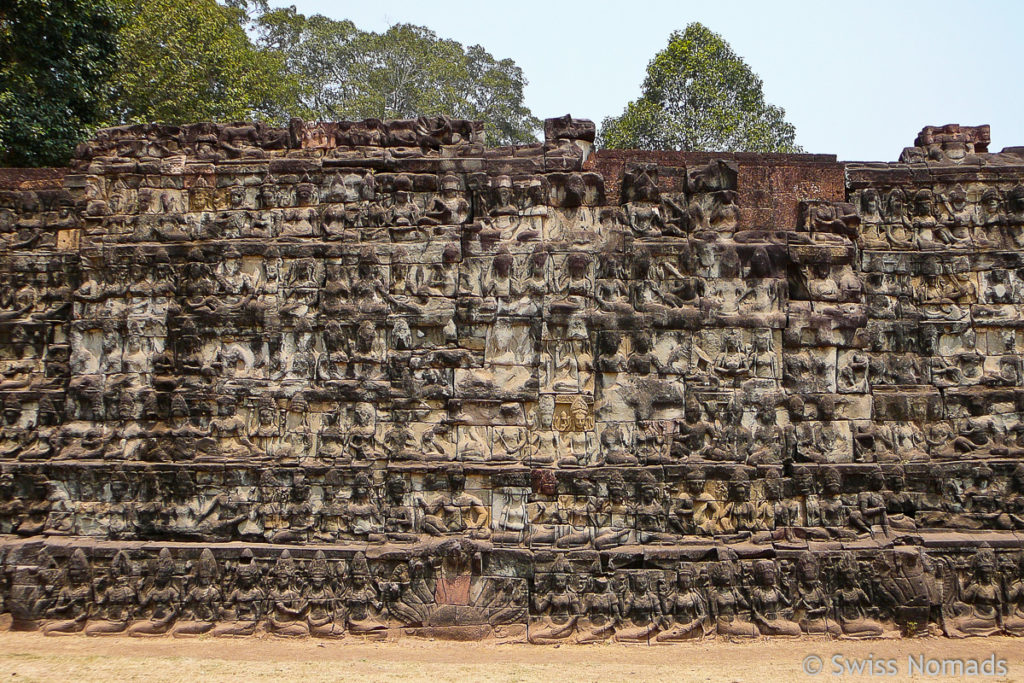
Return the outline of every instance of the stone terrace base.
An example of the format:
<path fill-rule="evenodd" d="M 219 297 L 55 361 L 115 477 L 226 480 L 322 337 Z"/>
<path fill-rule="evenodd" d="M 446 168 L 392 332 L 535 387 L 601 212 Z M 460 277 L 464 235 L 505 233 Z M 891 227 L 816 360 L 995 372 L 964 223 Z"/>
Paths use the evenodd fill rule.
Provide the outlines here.
<path fill-rule="evenodd" d="M 1016 573 L 1024 543 L 1015 533 L 918 532 L 912 545 L 895 545 L 883 535 L 846 542 L 808 540 L 808 530 L 795 528 L 773 544 L 692 542 L 672 545 L 620 546 L 613 550 L 531 551 L 454 538 L 411 544 L 295 546 L 231 543 L 102 542 L 87 538 L 6 538 L 0 544 L 10 579 L 7 622 L 13 630 L 41 630 L 45 635 L 256 636 L 386 639 L 401 637 L 543 643 L 598 642 L 664 643 L 713 637 L 820 636 L 855 639 L 923 636 L 1024 635 L 1024 614 L 982 613 L 950 595 L 963 594 L 955 576 L 966 565 L 978 570 L 969 587 L 978 592 L 991 588 L 1013 595 L 1024 588 L 1022 581 L 1005 582 L 998 572 Z"/>
<path fill-rule="evenodd" d="M 656 643 L 700 638 L 1024 635 L 1024 147 L 989 153 L 989 127 L 928 127 L 894 163 L 840 163 L 833 156 L 594 151 L 594 123 L 565 117 L 546 121 L 543 143 L 488 149 L 479 123 L 436 117 L 399 121 L 122 127 L 102 131 L 78 149 L 69 171 L 0 173 L 0 613 L 14 626 L 51 635 L 393 637 Z"/>

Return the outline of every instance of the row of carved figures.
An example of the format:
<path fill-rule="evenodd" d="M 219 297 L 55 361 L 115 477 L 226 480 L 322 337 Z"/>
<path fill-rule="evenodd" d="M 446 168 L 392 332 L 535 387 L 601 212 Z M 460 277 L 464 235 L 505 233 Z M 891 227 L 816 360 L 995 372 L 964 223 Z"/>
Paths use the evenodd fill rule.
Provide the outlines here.
<path fill-rule="evenodd" d="M 449 299 L 460 298 L 477 315 L 533 316 L 541 312 L 564 314 L 597 308 L 609 312 L 706 309 L 724 315 L 774 312 L 790 297 L 839 302 L 859 301 L 864 286 L 849 266 L 819 263 L 789 289 L 783 272 L 755 256 L 723 263 L 701 277 L 683 255 L 663 255 L 653 264 L 649 256 L 624 259 L 614 253 L 603 253 L 599 261 L 582 250 L 560 251 L 544 248 L 514 253 L 503 246 L 488 254 L 463 256 L 456 244 L 444 243 L 428 255 L 362 253 L 357 256 L 283 258 L 276 247 L 261 245 L 261 254 L 255 258 L 230 245 L 211 255 L 193 247 L 185 260 L 170 261 L 166 253 L 142 257 L 129 267 L 85 266 L 81 281 L 73 292 L 64 286 L 65 272 L 54 272 L 51 283 L 30 282 L 30 272 L 10 272 L 11 292 L 1 301 L 4 319 L 51 319 L 56 313 L 51 309 L 37 310 L 48 302 L 72 303 L 78 329 L 91 322 L 110 327 L 115 321 L 154 325 L 177 316 L 209 316 L 216 311 L 245 315 L 246 319 L 216 322 L 242 328 L 276 317 L 304 317 L 308 311 L 330 314 L 349 312 L 380 319 L 382 313 L 454 315 Z M 968 282 L 955 291 L 944 280 L 917 297 L 922 303 L 939 303 L 973 294 L 977 287 Z"/>
<path fill-rule="evenodd" d="M 894 188 L 883 195 L 873 187 L 860 192 L 860 245 L 866 249 L 1016 249 L 1024 245 L 1024 185 L 1018 184 L 1004 193 L 995 187 L 987 187 L 974 202 L 968 202 L 968 193 L 959 185 L 945 193 L 937 194 L 927 187 L 908 193 L 900 188 Z"/>
<path fill-rule="evenodd" d="M 993 484 L 993 470 L 981 465 L 968 474 L 948 472 L 942 486 L 929 493 L 907 489 L 903 469 L 897 467 L 887 478 L 881 468 L 871 467 L 848 489 L 838 468 L 822 468 L 819 484 L 808 469 L 796 467 L 791 481 L 770 475 L 754 486 L 745 472 L 734 472 L 731 479 L 709 481 L 695 471 L 671 487 L 644 470 L 627 483 L 620 472 L 583 474 L 559 485 L 554 477 L 536 479 L 533 489 L 526 475 L 492 481 L 490 490 L 466 489 L 466 475 L 460 468 L 414 480 L 395 473 L 378 485 L 368 473 L 310 481 L 300 471 L 284 480 L 208 483 L 200 487 L 184 469 L 169 477 L 145 476 L 135 488 L 123 474 L 98 483 L 0 477 L 0 533 L 21 535 L 88 535 L 119 539 L 150 538 L 216 541 L 238 540 L 294 544 L 358 540 L 362 542 L 412 542 L 431 537 L 464 535 L 506 545 L 601 549 L 632 544 L 673 544 L 687 537 L 717 537 L 733 542 L 786 543 L 798 538 L 876 539 L 885 543 L 919 534 L 921 529 L 945 528 L 1014 530 L 1024 528 L 1024 465 L 1018 465 L 1005 483 Z"/>
<path fill-rule="evenodd" d="M 6 572 L 18 579 L 3 590 L 17 628 L 37 628 L 47 635 L 250 635 L 263 631 L 282 636 L 384 636 L 394 628 L 484 626 L 487 634 L 524 636 L 534 643 L 577 641 L 665 642 L 718 636 L 729 638 L 823 636 L 857 639 L 942 634 L 952 637 L 1024 634 L 1024 556 L 982 548 L 970 555 L 929 556 L 912 547 L 869 558 L 847 553 L 818 554 L 805 552 L 783 560 L 680 562 L 671 569 L 623 569 L 607 571 L 592 557 L 587 568 L 560 554 L 532 576 L 480 576 L 482 555 L 471 543 L 452 539 L 426 555 L 370 564 L 361 552 L 345 560 L 328 559 L 322 550 L 307 560 L 293 558 L 286 549 L 273 560 L 258 559 L 246 548 L 237 559 L 221 563 L 210 549 L 183 563 L 166 548 L 150 561 L 134 561 L 126 551 L 118 551 L 104 568 L 96 567 L 79 548 L 60 564 L 44 550 L 37 565 Z"/>
<path fill-rule="evenodd" d="M 1024 425 L 1015 417 L 1001 423 L 989 415 L 944 421 L 912 422 L 791 418 L 787 424 L 772 409 L 761 406 L 749 411 L 736 401 L 707 417 L 699 408 L 686 411 L 683 419 L 638 422 L 595 422 L 592 410 L 581 400 L 540 408 L 530 424 L 468 425 L 448 421 L 412 422 L 403 417 L 378 421 L 358 402 L 352 417 L 330 413 L 310 414 L 306 403 L 294 398 L 285 411 L 269 398 L 242 412 L 231 401 L 217 407 L 217 415 L 190 410 L 184 398 L 144 392 L 124 392 L 114 397 L 117 419 L 102 421 L 104 396 L 92 389 L 71 407 L 77 412 L 64 422 L 49 398 L 40 401 L 37 419 L 0 425 L 0 462 L 17 462 L 103 460 L 125 462 L 267 463 L 277 465 L 383 465 L 387 463 L 485 463 L 570 469 L 606 465 L 648 465 L 726 462 L 744 465 L 800 463 L 959 461 L 991 457 L 1020 457 L 1024 452 Z M 159 398 L 170 417 L 161 420 Z"/>

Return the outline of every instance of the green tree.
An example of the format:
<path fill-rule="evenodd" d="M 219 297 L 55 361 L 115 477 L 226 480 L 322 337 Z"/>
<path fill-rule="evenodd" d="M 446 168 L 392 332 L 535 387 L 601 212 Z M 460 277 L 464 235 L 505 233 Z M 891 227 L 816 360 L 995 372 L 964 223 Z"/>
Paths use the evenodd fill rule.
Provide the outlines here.
<path fill-rule="evenodd" d="M 399 118 L 441 114 L 484 121 L 489 144 L 513 144 L 533 141 L 540 122 L 523 103 L 523 89 L 527 82 L 518 66 L 510 59 L 497 60 L 480 45 L 466 47 L 455 41 L 440 38 L 427 28 L 399 23 L 382 33 L 362 32 L 352 22 L 333 20 L 318 14 L 307 18 L 291 7 L 268 11 L 258 18 L 259 45 L 286 55 L 289 70 L 298 75 L 302 86 L 300 100 L 303 117 L 324 119 Z"/>
<path fill-rule="evenodd" d="M 131 2 L 131 19 L 119 34 L 120 60 L 123 66 L 114 76 L 109 122 L 113 124 L 147 122 L 185 123 L 199 121 L 261 120 L 281 124 L 292 112 L 298 95 L 296 78 L 287 72 L 284 56 L 274 51 L 257 46 L 250 39 L 245 28 L 249 20 L 244 2 L 223 6 L 212 0 L 126 0 Z"/>
<path fill-rule="evenodd" d="M 0 165 L 21 166 L 62 165 L 67 163 L 74 145 L 89 135 L 92 128 L 104 119 L 108 79 L 116 65 L 116 35 L 125 18 L 121 8 L 111 0 L 5 0 L 0 6 Z"/>
<path fill-rule="evenodd" d="M 690 23 L 683 32 L 676 31 L 670 37 L 667 47 L 656 54 L 648 65 L 640 99 L 628 103 L 622 116 L 605 118 L 602 123 L 599 145 L 610 148 L 667 149 L 689 151 L 801 152 L 795 141 L 795 127 L 785 119 L 785 110 L 764 101 L 761 80 L 721 37 L 699 23 Z"/>

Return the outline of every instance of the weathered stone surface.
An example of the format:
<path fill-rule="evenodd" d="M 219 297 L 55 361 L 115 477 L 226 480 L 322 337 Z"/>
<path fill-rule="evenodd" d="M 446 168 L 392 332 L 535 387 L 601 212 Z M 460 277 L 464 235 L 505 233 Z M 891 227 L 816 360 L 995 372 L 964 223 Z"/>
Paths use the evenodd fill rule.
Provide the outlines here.
<path fill-rule="evenodd" d="M 221 635 L 495 638 L 535 642 L 668 642 L 706 637 L 1024 634 L 1024 160 L 1017 147 L 990 155 L 988 127 L 927 127 L 896 164 L 842 164 L 830 156 L 593 151 L 594 124 L 566 117 L 546 121 L 544 144 L 486 149 L 480 123 L 427 116 L 411 121 L 163 126 L 109 128 L 81 147 L 69 172 L 0 173 L 0 608 L 16 626 L 52 634 Z"/>

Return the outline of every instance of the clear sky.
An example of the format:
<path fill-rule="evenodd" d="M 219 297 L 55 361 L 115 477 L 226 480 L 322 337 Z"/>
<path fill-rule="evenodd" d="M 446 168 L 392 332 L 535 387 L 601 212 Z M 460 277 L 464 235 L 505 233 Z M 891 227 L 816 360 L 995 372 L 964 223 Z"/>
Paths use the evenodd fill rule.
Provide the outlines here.
<path fill-rule="evenodd" d="M 648 61 L 667 44 L 669 33 L 697 20 L 723 36 L 763 80 L 767 102 L 782 106 L 797 129 L 797 142 L 808 152 L 837 154 L 841 160 L 894 161 L 924 125 L 989 123 L 992 127 L 992 151 L 1024 143 L 1024 1 L 820 0 L 816 2 L 723 0 L 579 1 L 559 0 L 399 0 L 336 2 L 329 0 L 271 0 L 274 5 L 294 4 L 301 13 L 351 19 L 362 30 L 380 31 L 397 22 L 422 25 L 466 45 L 480 44 L 497 58 L 511 57 L 527 76 L 526 103 L 539 118 L 568 114 L 597 121 L 620 113 L 628 101 L 638 97 Z"/>

